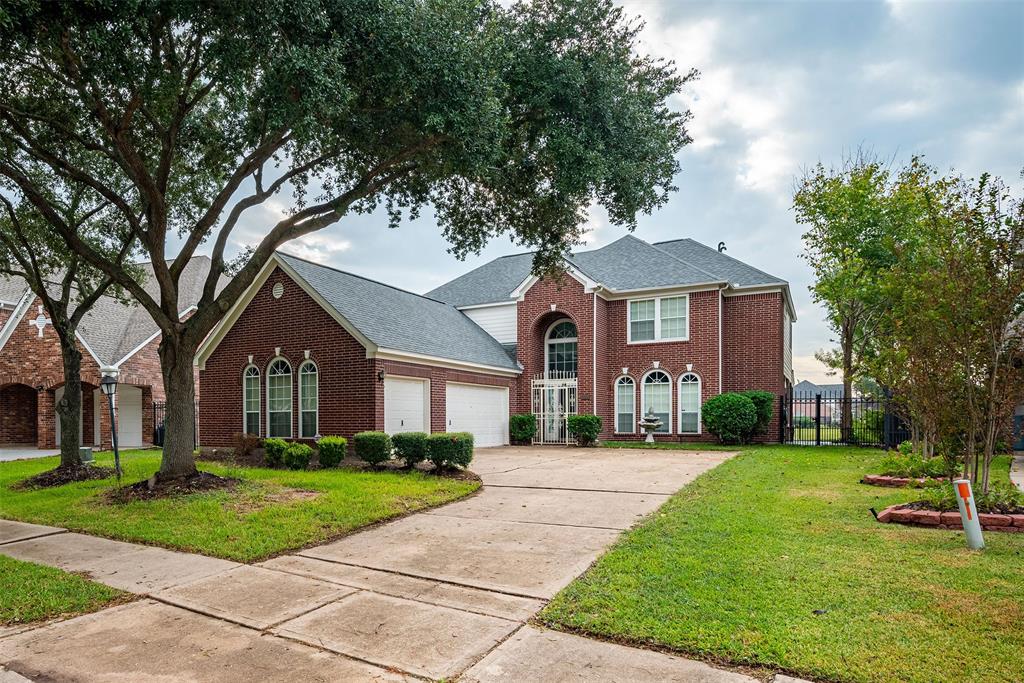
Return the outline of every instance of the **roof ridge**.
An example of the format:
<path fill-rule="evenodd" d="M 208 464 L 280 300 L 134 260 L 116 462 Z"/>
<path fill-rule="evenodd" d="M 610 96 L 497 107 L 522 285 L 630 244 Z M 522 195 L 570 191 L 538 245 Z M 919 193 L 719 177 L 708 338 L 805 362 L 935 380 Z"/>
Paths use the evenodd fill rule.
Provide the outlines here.
<path fill-rule="evenodd" d="M 713 282 L 719 282 L 723 281 L 721 277 L 683 259 L 657 246 L 657 243 L 650 243 L 644 242 L 645 244 L 679 262 L 705 274 L 714 279 Z M 728 283 L 728 280 L 723 280 Z"/>
<path fill-rule="evenodd" d="M 777 276 L 766 272 L 750 264 L 711 247 L 691 238 L 681 238 L 677 240 L 670 240 L 673 242 L 684 241 L 692 243 L 706 250 L 711 251 L 757 272 L 770 278 L 775 282 L 781 283 L 786 281 L 777 277 Z"/>
<path fill-rule="evenodd" d="M 281 256 L 294 259 L 313 266 L 321 268 L 383 286 L 402 293 L 407 294 L 452 308 L 458 310 L 457 308 L 437 299 L 392 285 L 369 277 L 346 271 L 336 267 L 320 263 L 285 252 L 281 250 L 277 250 L 274 252 Z"/>

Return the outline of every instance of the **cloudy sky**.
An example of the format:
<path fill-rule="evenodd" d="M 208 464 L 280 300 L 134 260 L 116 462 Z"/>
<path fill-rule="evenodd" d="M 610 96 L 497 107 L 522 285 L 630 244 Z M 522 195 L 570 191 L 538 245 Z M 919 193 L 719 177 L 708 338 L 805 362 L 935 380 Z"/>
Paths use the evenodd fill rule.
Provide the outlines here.
<path fill-rule="evenodd" d="M 790 281 L 799 317 L 794 333 L 796 379 L 827 380 L 824 370 L 814 359 L 814 351 L 830 345 L 831 337 L 820 310 L 809 300 L 810 271 L 801 259 L 801 232 L 790 209 L 794 177 L 814 162 L 836 163 L 861 146 L 900 163 L 918 153 L 943 170 L 953 167 L 972 176 L 988 170 L 1019 186 L 1024 159 L 1024 2 L 835 2 L 688 2 L 681 0 L 638 0 L 625 3 L 626 10 L 645 19 L 644 50 L 674 60 L 683 71 L 695 66 L 703 75 L 674 104 L 695 114 L 690 131 L 695 141 L 680 154 L 679 192 L 655 215 L 642 217 L 636 234 L 648 242 L 689 236 L 712 246 L 725 240 L 730 255 Z M 493 243 L 478 257 L 455 261 L 429 214 L 390 231 L 383 216 L 356 217 L 285 247 L 292 253 L 422 293 L 497 256 L 522 251 L 505 239 Z M 237 239 L 240 244 L 249 241 L 286 206 L 272 205 L 253 212 Z M 598 247 L 624 235 L 597 212 L 592 216 L 588 247 Z"/>

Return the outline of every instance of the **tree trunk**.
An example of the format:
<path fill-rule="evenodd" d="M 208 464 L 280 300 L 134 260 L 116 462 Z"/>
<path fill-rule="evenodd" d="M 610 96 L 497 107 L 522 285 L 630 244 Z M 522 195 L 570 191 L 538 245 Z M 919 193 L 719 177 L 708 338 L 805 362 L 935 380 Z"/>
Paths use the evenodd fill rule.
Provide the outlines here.
<path fill-rule="evenodd" d="M 77 347 L 74 330 L 57 333 L 60 338 L 64 379 L 64 388 L 63 397 L 55 405 L 61 439 L 60 448 L 60 469 L 75 469 L 83 466 L 79 454 L 79 446 L 81 442 L 81 407 L 82 403 L 81 372 L 81 354 Z"/>
<path fill-rule="evenodd" d="M 843 367 L 843 394 L 841 406 L 841 432 L 844 443 L 851 444 L 853 433 L 852 389 L 853 373 L 853 337 L 854 325 L 849 322 L 843 325 L 842 341 Z"/>
<path fill-rule="evenodd" d="M 195 439 L 195 387 L 193 365 L 196 350 L 195 346 L 165 334 L 159 348 L 166 401 L 164 421 L 165 428 L 163 454 L 158 479 L 165 480 L 191 476 L 196 473 L 194 457 Z"/>

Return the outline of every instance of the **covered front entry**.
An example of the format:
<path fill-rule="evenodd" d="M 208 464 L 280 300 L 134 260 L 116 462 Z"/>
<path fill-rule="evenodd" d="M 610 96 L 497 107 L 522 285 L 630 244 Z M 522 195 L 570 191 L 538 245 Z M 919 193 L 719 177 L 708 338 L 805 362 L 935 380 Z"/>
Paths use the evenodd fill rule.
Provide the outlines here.
<path fill-rule="evenodd" d="M 145 446 L 143 423 L 143 389 L 137 386 L 122 384 L 118 386 L 115 398 L 115 412 L 117 420 L 118 440 L 119 448 L 139 448 Z M 107 397 L 97 388 L 93 390 L 93 446 L 109 445 L 110 429 L 108 416 L 109 410 Z M 151 405 L 147 405 L 147 410 L 152 411 Z"/>
<path fill-rule="evenodd" d="M 392 434 L 407 432 L 429 432 L 430 413 L 429 392 L 429 381 L 424 379 L 393 377 L 385 377 L 384 382 L 384 417 L 385 433 Z"/>
<path fill-rule="evenodd" d="M 499 446 L 508 444 L 509 407 L 507 387 L 449 383 L 446 386 L 446 400 L 447 432 L 468 432 L 474 434 L 474 446 L 483 447 Z"/>
<path fill-rule="evenodd" d="M 535 378 L 532 382 L 532 410 L 537 419 L 537 427 L 534 443 L 543 444 L 567 444 L 571 442 L 571 437 L 568 431 L 568 416 L 577 413 L 577 395 L 578 381 L 575 373 L 560 373 L 549 371 L 546 376 Z"/>
<path fill-rule="evenodd" d="M 15 383 L 0 387 L 0 445 L 9 446 L 27 446 L 36 447 L 38 443 L 38 408 L 39 392 L 34 388 L 25 384 Z"/>

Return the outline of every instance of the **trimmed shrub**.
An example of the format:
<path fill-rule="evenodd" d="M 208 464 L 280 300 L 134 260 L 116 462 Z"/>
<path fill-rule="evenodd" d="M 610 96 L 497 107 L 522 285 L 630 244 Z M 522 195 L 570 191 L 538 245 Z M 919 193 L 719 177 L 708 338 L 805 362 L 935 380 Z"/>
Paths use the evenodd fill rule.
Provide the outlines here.
<path fill-rule="evenodd" d="M 372 465 L 378 465 L 390 460 L 392 452 L 392 442 L 390 436 L 383 432 L 373 431 L 366 431 L 355 434 L 353 438 L 356 457 Z"/>
<path fill-rule="evenodd" d="M 237 433 L 233 435 L 234 451 L 234 458 L 244 458 L 252 454 L 252 452 L 260 446 L 260 440 L 258 436 L 246 433 Z"/>
<path fill-rule="evenodd" d="M 263 441 L 264 449 L 264 458 L 268 467 L 281 467 L 283 463 L 283 459 L 284 453 L 288 446 L 287 442 L 279 438 L 268 438 Z"/>
<path fill-rule="evenodd" d="M 593 446 L 596 442 L 602 427 L 602 420 L 600 416 L 589 414 L 578 414 L 574 415 L 569 415 L 567 419 L 567 425 L 569 433 L 575 437 L 578 445 L 585 447 Z"/>
<path fill-rule="evenodd" d="M 537 427 L 536 416 L 531 413 L 511 415 L 509 421 L 510 436 L 513 443 L 524 444 L 531 442 L 536 434 Z"/>
<path fill-rule="evenodd" d="M 453 433 L 440 433 L 430 434 L 427 438 L 427 459 L 431 461 L 439 471 L 448 467 L 468 467 L 473 457 L 473 435 L 465 432 L 455 432 Z"/>
<path fill-rule="evenodd" d="M 752 432 L 744 437 L 747 441 L 751 436 L 766 434 L 770 422 L 772 417 L 774 404 L 776 400 L 776 396 L 769 392 L 758 390 L 747 390 L 749 391 L 737 392 L 753 401 L 757 415 L 757 422 Z"/>
<path fill-rule="evenodd" d="M 756 427 L 758 418 L 756 408 L 753 402 L 749 397 L 735 393 L 725 393 L 713 397 L 704 403 L 702 410 L 703 423 L 708 432 L 714 435 L 723 443 L 741 443 L 752 431 Z"/>
<path fill-rule="evenodd" d="M 294 442 L 287 446 L 283 454 L 283 463 L 288 469 L 295 470 L 302 470 L 307 469 L 313 454 L 313 449 L 304 443 Z"/>
<path fill-rule="evenodd" d="M 392 436 L 392 442 L 396 458 L 404 460 L 406 466 L 411 468 L 427 458 L 427 434 L 422 432 L 407 432 L 396 434 Z"/>
<path fill-rule="evenodd" d="M 345 457 L 347 453 L 347 439 L 339 436 L 325 436 L 318 441 L 319 462 L 322 468 L 336 467 Z"/>

